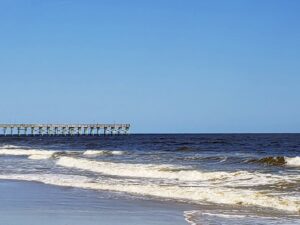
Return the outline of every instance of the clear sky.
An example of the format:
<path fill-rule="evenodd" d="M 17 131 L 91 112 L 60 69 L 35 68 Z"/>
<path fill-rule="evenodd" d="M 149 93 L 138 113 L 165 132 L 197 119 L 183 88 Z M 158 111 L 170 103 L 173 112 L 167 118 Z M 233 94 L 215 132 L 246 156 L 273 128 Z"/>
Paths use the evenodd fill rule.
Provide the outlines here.
<path fill-rule="evenodd" d="M 186 0 L 55 0 L 48 1 L 38 0 L 0 0 L 0 123 L 27 123 L 128 122 L 133 125 L 131 132 L 300 132 L 300 0 L 225 0 L 214 1 Z"/>

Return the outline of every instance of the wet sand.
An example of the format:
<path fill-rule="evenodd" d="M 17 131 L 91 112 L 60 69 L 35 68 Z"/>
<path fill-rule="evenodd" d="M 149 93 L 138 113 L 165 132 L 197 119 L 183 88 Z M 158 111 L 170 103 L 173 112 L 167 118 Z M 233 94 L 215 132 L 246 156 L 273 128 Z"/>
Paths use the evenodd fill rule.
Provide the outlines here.
<path fill-rule="evenodd" d="M 183 205 L 174 203 L 139 199 L 103 192 L 52 186 L 39 183 L 31 182 L 10 181 L 2 180 L 0 183 L 0 197 L 1 201 L 0 208 L 0 224 L 11 225 L 101 225 L 106 225 L 110 224 L 117 225 L 152 225 L 157 224 L 161 225 L 188 224 L 184 219 L 183 212 L 187 208 Z"/>

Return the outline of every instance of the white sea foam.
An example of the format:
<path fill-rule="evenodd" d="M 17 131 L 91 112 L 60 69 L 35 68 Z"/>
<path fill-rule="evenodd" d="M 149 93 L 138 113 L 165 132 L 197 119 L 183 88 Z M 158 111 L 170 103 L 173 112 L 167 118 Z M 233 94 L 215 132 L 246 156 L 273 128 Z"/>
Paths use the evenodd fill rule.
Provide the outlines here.
<path fill-rule="evenodd" d="M 114 150 L 110 152 L 114 155 L 122 155 L 126 153 L 123 151 Z"/>
<path fill-rule="evenodd" d="M 174 199 L 198 203 L 209 202 L 219 204 L 233 204 L 266 207 L 277 209 L 300 212 L 300 201 L 298 197 L 292 198 L 284 196 L 273 195 L 249 189 L 238 189 L 233 187 L 242 186 L 252 186 L 266 184 L 274 184 L 278 182 L 300 182 L 300 175 L 278 175 L 244 171 L 232 172 L 219 171 L 213 172 L 206 172 L 186 167 L 181 167 L 173 165 L 137 164 L 108 162 L 98 161 L 67 156 L 70 151 L 58 151 L 27 149 L 20 148 L 0 148 L 0 155 L 28 156 L 29 159 L 47 159 L 57 155 L 56 164 L 63 167 L 80 169 L 108 175 L 121 177 L 119 181 L 113 177 L 111 182 L 105 179 L 100 179 L 96 180 L 83 176 L 55 174 L 14 174 L 0 175 L 0 179 L 11 179 L 43 182 L 47 184 L 72 187 L 123 192 L 133 194 L 158 197 L 159 198 Z M 297 161 L 300 157 L 289 158 L 285 157 L 287 165 L 297 165 Z M 85 152 L 76 152 L 77 156 L 90 155 L 95 151 L 89 150 Z M 135 178 L 136 182 L 129 182 L 128 177 Z M 192 181 L 199 186 L 191 186 Z M 122 151 L 117 151 L 111 154 L 119 154 Z M 161 182 L 166 180 L 170 180 L 170 182 Z M 287 160 L 291 160 L 289 164 Z"/>
<path fill-rule="evenodd" d="M 105 150 L 87 150 L 82 154 L 85 155 L 91 156 L 104 155 L 105 154 Z"/>
<path fill-rule="evenodd" d="M 90 156 L 108 155 L 123 155 L 124 153 L 124 151 L 120 151 L 114 150 L 113 151 L 107 150 L 86 150 L 83 154 L 83 155 Z"/>
<path fill-rule="evenodd" d="M 51 157 L 57 158 L 61 157 L 63 155 L 80 155 L 83 153 L 79 151 L 63 151 L 51 150 L 33 149 L 13 148 L 2 148 L 4 149 L 0 149 L 0 157 L 1 155 L 14 156 L 28 156 L 28 159 L 35 160 L 42 160 L 53 158 Z"/>
<path fill-rule="evenodd" d="M 0 179 L 9 179 L 20 180 L 35 181 L 53 185 L 73 187 L 89 189 L 114 191 L 147 196 L 151 196 L 168 199 L 173 199 L 185 201 L 185 200 L 197 203 L 210 202 L 220 204 L 232 204 L 256 206 L 272 208 L 280 210 L 291 211 L 299 213 L 300 211 L 300 202 L 293 201 L 281 197 L 273 196 L 268 196 L 262 193 L 255 191 L 241 189 L 202 187 L 191 187 L 169 186 L 137 184 L 127 184 L 124 180 L 124 183 L 104 181 L 100 180 L 97 182 L 84 176 L 65 175 L 57 174 L 13 174 L 11 175 L 0 175 Z"/>
<path fill-rule="evenodd" d="M 246 171 L 230 172 L 204 172 L 170 165 L 139 164 L 134 164 L 120 163 L 96 161 L 86 159 L 82 159 L 70 157 L 60 157 L 56 163 L 60 166 L 85 170 L 109 175 L 125 177 L 156 178 L 154 179 L 170 179 L 180 181 L 208 181 L 212 184 L 217 184 L 225 186 L 254 186 L 286 181 L 295 182 L 299 181 L 300 175 L 295 177 L 258 173 L 251 173 Z"/>
<path fill-rule="evenodd" d="M 232 219 L 230 218 L 238 219 L 242 219 L 246 217 L 245 215 L 228 214 L 216 213 L 203 212 L 198 210 L 193 210 L 189 211 L 184 211 L 183 215 L 184 215 L 185 220 L 191 225 L 199 225 L 204 223 L 198 223 L 197 220 L 203 216 L 208 216 L 219 217 L 227 219 Z"/>
<path fill-rule="evenodd" d="M 233 214 L 232 209 L 230 212 L 222 210 L 223 211 L 215 211 L 211 210 L 211 212 L 207 212 L 204 210 L 193 210 L 191 211 L 184 211 L 184 217 L 187 222 L 191 225 L 199 225 L 211 223 L 216 224 L 229 224 L 227 225 L 234 224 L 256 224 L 257 222 L 260 224 L 281 224 L 292 225 L 299 224 L 299 219 L 295 218 L 274 217 L 274 215 L 266 216 L 262 216 L 255 214 L 247 213 L 239 214 L 243 212 L 238 212 L 238 214 Z"/>
<path fill-rule="evenodd" d="M 5 146 L 5 149 L 4 147 L 0 148 L 0 155 L 21 156 L 28 156 L 28 159 L 36 160 L 47 159 L 51 158 L 52 156 L 59 157 L 63 154 L 75 154 L 79 155 L 82 154 L 86 156 L 93 157 L 100 155 L 120 155 L 124 154 L 124 151 L 119 151 L 113 150 L 115 151 L 103 150 L 88 150 L 84 152 L 76 151 L 61 151 L 47 150 L 29 149 L 21 148 L 17 146 Z"/>
<path fill-rule="evenodd" d="M 9 145 L 2 145 L 1 147 L 0 145 L 0 149 L 16 149 L 21 148 L 21 146 Z"/>
<path fill-rule="evenodd" d="M 56 152 L 57 151 L 41 150 L 37 150 L 23 149 L 19 149 L 13 148 L 15 149 L 0 149 L 0 155 L 20 156 L 28 156 L 29 159 L 47 159 L 53 156 Z"/>
<path fill-rule="evenodd" d="M 193 215 L 197 213 L 200 211 L 193 210 L 191 211 L 184 211 L 183 216 L 184 214 L 185 221 L 189 223 L 191 225 L 197 225 L 196 221 L 195 223 L 194 220 L 195 215 Z"/>
<path fill-rule="evenodd" d="M 287 166 L 300 167 L 300 157 L 298 156 L 294 157 L 285 157 L 285 161 Z"/>
<path fill-rule="evenodd" d="M 52 157 L 52 153 L 51 155 L 49 154 L 50 155 L 44 154 L 35 154 L 28 156 L 28 159 L 37 160 L 43 160 L 48 159 Z"/>

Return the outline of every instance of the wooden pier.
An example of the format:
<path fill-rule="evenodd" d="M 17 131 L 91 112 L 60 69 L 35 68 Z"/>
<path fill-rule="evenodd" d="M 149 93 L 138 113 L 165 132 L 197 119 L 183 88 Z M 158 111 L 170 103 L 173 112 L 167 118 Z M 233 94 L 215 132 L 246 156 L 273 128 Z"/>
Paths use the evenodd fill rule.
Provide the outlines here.
<path fill-rule="evenodd" d="M 79 135 L 77 136 L 86 135 L 94 136 L 99 135 L 115 135 L 128 134 L 129 129 L 131 124 L 0 124 L 0 135 L 5 136 L 45 136 L 43 135 L 50 136 L 72 136 Z"/>

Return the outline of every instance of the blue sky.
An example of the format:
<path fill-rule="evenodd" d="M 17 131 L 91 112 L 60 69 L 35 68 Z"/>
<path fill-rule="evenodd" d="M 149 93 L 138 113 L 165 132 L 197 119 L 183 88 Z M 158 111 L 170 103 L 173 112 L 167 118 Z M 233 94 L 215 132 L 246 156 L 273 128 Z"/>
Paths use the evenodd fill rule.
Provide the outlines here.
<path fill-rule="evenodd" d="M 300 132 L 300 2 L 296 0 L 283 1 L 275 0 L 198 1 L 172 0 L 125 0 L 86 1 L 80 0 L 53 0 L 49 1 L 35 0 L 1 0 L 0 5 L 0 123 L 24 123 L 129 122 L 133 125 L 131 132 Z"/>

